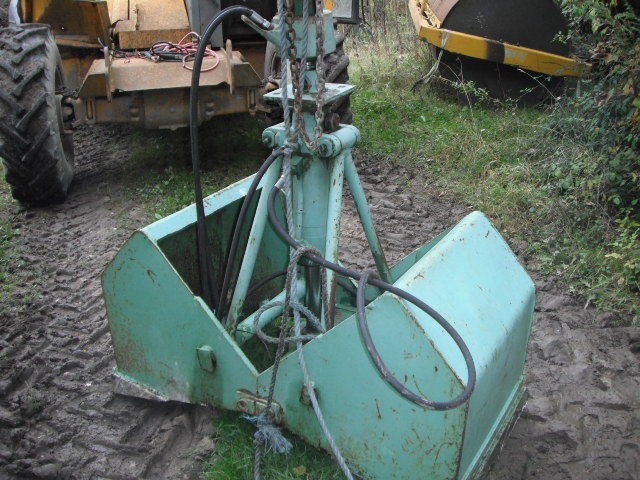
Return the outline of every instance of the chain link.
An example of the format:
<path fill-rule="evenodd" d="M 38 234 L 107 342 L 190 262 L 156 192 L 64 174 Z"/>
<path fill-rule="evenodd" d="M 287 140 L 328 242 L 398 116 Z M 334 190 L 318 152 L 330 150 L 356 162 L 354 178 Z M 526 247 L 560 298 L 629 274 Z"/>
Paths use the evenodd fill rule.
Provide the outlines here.
<path fill-rule="evenodd" d="M 315 0 L 316 10 L 315 15 L 316 37 L 316 63 L 317 85 L 315 118 L 316 122 L 313 133 L 313 137 L 310 137 L 305 127 L 303 112 L 304 77 L 302 73 L 306 70 L 301 67 L 306 58 L 297 59 L 298 53 L 295 41 L 296 35 L 294 24 L 295 13 L 294 8 L 294 0 L 286 0 L 286 6 L 285 21 L 289 46 L 288 57 L 291 73 L 292 92 L 294 97 L 293 104 L 295 119 L 295 130 L 290 133 L 289 141 L 300 139 L 312 152 L 318 151 L 320 139 L 324 131 L 325 111 L 324 113 L 326 86 L 325 80 L 326 76 L 324 40 L 324 23 L 323 0 Z M 301 40 L 305 46 L 308 40 L 306 35 Z"/>
<path fill-rule="evenodd" d="M 324 119 L 325 115 L 324 108 L 324 98 L 326 89 L 325 82 L 326 75 L 324 59 L 324 23 L 323 0 L 316 0 L 316 47 L 317 53 L 316 62 L 317 84 L 316 109 L 315 115 L 316 123 L 314 134 L 314 138 L 312 142 L 312 150 L 317 150 L 319 141 L 324 129 Z"/>

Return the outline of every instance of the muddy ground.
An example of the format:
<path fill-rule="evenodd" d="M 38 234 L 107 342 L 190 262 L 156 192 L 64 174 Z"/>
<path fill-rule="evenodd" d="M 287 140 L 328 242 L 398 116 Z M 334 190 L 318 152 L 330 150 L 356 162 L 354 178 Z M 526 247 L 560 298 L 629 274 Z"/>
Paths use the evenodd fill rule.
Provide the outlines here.
<path fill-rule="evenodd" d="M 0 478 L 75 478 L 80 479 L 197 478 L 202 459 L 213 450 L 210 409 L 174 403 L 162 404 L 113 394 L 113 355 L 99 279 L 103 268 L 134 229 L 148 223 L 148 215 L 124 187 L 131 131 L 125 128 L 97 127 L 76 132 L 77 177 L 69 198 L 63 205 L 27 210 L 16 204 L 0 215 L 11 218 L 20 230 L 14 297 L 0 305 Z M 635 479 L 640 475 L 640 355 L 631 349 L 631 339 L 639 330 L 615 326 L 622 321 L 614 315 L 601 313 L 566 294 L 554 279 L 536 277 L 539 298 L 526 370 L 527 385 L 531 397 L 490 472 L 490 479 Z M 470 210 L 415 180 L 413 173 L 399 166 L 359 159 L 359 166 L 388 255 L 393 261 L 448 227 Z M 352 206 L 348 202 L 342 227 L 345 253 L 367 262 L 363 237 Z"/>

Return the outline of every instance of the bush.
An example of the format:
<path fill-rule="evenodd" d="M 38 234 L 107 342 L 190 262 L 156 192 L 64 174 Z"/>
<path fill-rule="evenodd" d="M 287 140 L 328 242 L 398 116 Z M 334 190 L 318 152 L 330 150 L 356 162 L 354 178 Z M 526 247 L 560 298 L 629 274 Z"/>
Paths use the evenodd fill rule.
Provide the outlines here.
<path fill-rule="evenodd" d="M 563 0 L 563 8 L 573 27 L 572 39 L 574 44 L 582 46 L 583 54 L 587 48 L 594 68 L 585 90 L 569 107 L 575 110 L 575 115 L 567 115 L 566 107 L 555 127 L 556 131 L 573 132 L 597 151 L 597 157 L 588 162 L 587 168 L 577 168 L 573 162 L 564 162 L 559 175 L 559 189 L 589 189 L 594 192 L 596 201 L 602 204 L 617 218 L 628 217 L 635 221 L 640 215 L 640 131 L 640 3 L 619 0 Z M 576 177 L 580 181 L 571 183 Z M 579 118 L 578 124 L 573 120 Z"/>

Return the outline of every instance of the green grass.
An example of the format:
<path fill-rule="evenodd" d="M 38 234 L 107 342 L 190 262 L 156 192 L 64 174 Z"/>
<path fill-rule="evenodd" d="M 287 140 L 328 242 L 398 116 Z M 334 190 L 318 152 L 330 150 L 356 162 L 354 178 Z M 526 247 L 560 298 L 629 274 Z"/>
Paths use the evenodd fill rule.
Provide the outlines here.
<path fill-rule="evenodd" d="M 205 478 L 212 480 L 253 480 L 254 451 L 253 436 L 255 429 L 249 422 L 232 413 L 223 413 L 221 417 L 214 421 L 216 429 L 215 437 L 216 443 L 216 450 L 210 462 L 206 467 Z M 334 480 L 342 479 L 343 475 L 327 453 L 312 447 L 299 438 L 285 431 L 286 438 L 293 443 L 293 449 L 287 454 L 278 454 L 272 453 L 265 455 L 262 472 L 264 480 Z"/>
<path fill-rule="evenodd" d="M 162 218 L 193 203 L 194 197 L 193 177 L 190 156 L 189 133 L 188 128 L 175 131 L 140 131 L 134 135 L 132 150 L 132 157 L 127 167 L 125 187 L 130 197 L 138 198 L 146 207 L 152 218 Z M 267 126 L 261 119 L 247 116 L 231 116 L 209 122 L 202 126 L 200 132 L 202 178 L 203 190 L 205 196 L 218 190 L 255 172 L 269 153 L 260 143 L 262 130 Z"/>
<path fill-rule="evenodd" d="M 590 165 L 588 160 L 598 153 L 575 136 L 551 127 L 561 112 L 510 105 L 473 105 L 447 98 L 430 85 L 414 88 L 415 83 L 429 70 L 431 61 L 418 46 L 415 53 L 396 57 L 393 69 L 383 63 L 383 52 L 360 45 L 351 69 L 351 78 L 358 88 L 352 98 L 354 121 L 363 133 L 363 142 L 358 148 L 370 158 L 395 161 L 411 168 L 416 172 L 415 184 L 429 190 L 431 195 L 445 193 L 455 202 L 469 205 L 486 213 L 511 243 L 524 244 L 530 267 L 563 278 L 567 288 L 603 309 L 630 315 L 632 323 L 639 322 L 640 292 L 632 274 L 639 269 L 638 249 L 630 245 L 639 232 L 634 225 L 625 231 L 615 228 L 604 207 L 595 200 L 596 194 L 582 188 L 561 188 L 566 178 L 554 178 L 557 163 L 571 163 L 577 176 Z"/>
<path fill-rule="evenodd" d="M 469 203 L 504 222 L 506 229 L 514 229 L 523 219 L 514 217 L 517 212 L 534 208 L 544 202 L 545 195 L 535 188 L 539 176 L 534 165 L 527 160 L 525 147 L 533 136 L 544 114 L 534 109 L 505 108 L 501 109 L 464 105 L 444 99 L 429 90 L 424 89 L 412 94 L 410 80 L 401 76 L 390 82 L 373 83 L 370 74 L 356 71 L 354 78 L 356 84 L 362 85 L 352 97 L 355 120 L 365 139 L 359 149 L 369 156 L 398 162 L 425 174 L 421 176 L 423 181 L 435 181 L 438 188 L 455 196 L 462 203 Z"/>

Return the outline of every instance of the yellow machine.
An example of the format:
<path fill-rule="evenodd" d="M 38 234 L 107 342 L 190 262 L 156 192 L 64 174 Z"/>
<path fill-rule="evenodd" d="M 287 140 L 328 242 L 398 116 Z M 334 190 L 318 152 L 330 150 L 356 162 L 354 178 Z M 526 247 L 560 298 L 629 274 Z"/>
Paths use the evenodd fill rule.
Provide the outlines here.
<path fill-rule="evenodd" d="M 527 96 L 541 87 L 552 92 L 557 87 L 562 77 L 582 77 L 590 71 L 590 65 L 569 56 L 570 47 L 565 40 L 567 32 L 566 22 L 556 2 L 552 0 L 409 0 L 409 10 L 418 35 L 422 39 L 432 45 L 442 53 L 440 68 L 441 75 L 452 80 L 473 81 L 479 88 L 484 88 L 493 96 L 498 98 Z"/>
<path fill-rule="evenodd" d="M 189 89 L 191 82 L 191 64 L 200 33 L 215 14 L 234 3 L 228 0 L 43 0 L 11 0 L 9 7 L 9 26 L 0 30 L 0 154 L 14 197 L 27 203 L 44 203 L 65 197 L 73 176 L 73 156 L 72 127 L 77 124 L 130 123 L 150 128 L 176 128 L 188 125 Z M 198 116 L 200 122 L 222 115 L 270 110 L 262 101 L 263 92 L 277 88 L 274 53 L 265 40 L 239 18 L 226 22 L 213 38 L 201 74 Z M 341 44 L 344 37 L 339 37 L 337 50 L 327 60 L 329 81 L 347 82 L 347 64 Z M 332 2 L 336 20 L 347 24 L 357 21 L 358 3 L 349 0 Z M 246 0 L 242 4 L 271 19 L 276 13 L 276 0 Z M 348 123 L 350 117 L 348 103 L 341 103 L 332 112 Z"/>

